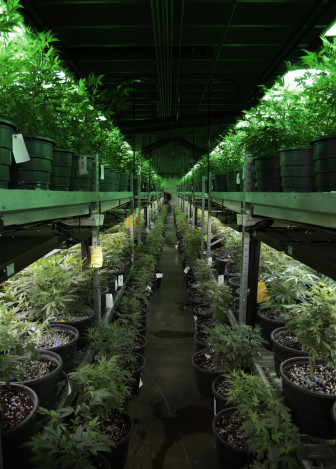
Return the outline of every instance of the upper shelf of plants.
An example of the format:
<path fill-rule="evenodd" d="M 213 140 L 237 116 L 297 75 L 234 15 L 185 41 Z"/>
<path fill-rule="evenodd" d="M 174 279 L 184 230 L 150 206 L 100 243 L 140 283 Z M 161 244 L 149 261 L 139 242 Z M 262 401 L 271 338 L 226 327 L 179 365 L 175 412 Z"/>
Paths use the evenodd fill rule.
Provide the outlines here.
<path fill-rule="evenodd" d="M 336 154 L 336 119 L 334 111 L 336 103 L 336 41 L 322 38 L 320 51 L 315 52 L 303 51 L 301 59 L 294 67 L 288 64 L 288 71 L 285 76 L 279 78 L 271 89 L 264 89 L 264 96 L 256 106 L 244 112 L 244 118 L 237 122 L 222 139 L 214 151 L 208 156 L 204 156 L 180 181 L 180 192 L 201 192 L 201 177 L 206 176 L 206 193 L 208 188 L 208 173 L 213 175 L 210 186 L 212 199 L 239 213 L 243 199 L 252 203 L 253 214 L 260 216 L 325 226 L 335 228 Z M 251 193 L 244 192 L 243 170 L 247 154 L 251 156 Z"/>
<path fill-rule="evenodd" d="M 161 181 L 149 162 L 144 160 L 140 153 L 133 151 L 113 122 L 112 103 L 107 104 L 104 93 L 100 91 L 101 77 L 92 75 L 77 80 L 62 63 L 54 46 L 58 40 L 49 32 L 36 33 L 23 25 L 17 2 L 0 2 L 4 13 L 0 22 L 0 65 L 2 72 L 0 78 L 0 191 L 1 196 L 0 215 L 4 225 L 19 224 L 58 217 L 89 215 L 91 204 L 99 202 L 101 211 L 106 211 L 131 199 L 130 174 L 141 175 L 143 183 L 142 190 L 155 192 Z"/>

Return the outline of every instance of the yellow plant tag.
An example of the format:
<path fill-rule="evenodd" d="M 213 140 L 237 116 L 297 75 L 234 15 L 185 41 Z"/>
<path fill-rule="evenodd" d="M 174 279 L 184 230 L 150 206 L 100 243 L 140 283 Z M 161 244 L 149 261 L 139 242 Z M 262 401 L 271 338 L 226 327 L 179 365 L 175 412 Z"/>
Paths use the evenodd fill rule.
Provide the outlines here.
<path fill-rule="evenodd" d="M 90 247 L 90 266 L 93 267 L 99 268 L 102 267 L 103 263 L 103 254 L 102 247 L 98 246 L 97 247 L 91 246 Z"/>
<path fill-rule="evenodd" d="M 140 223 L 140 218 L 137 214 L 134 218 L 134 226 L 138 226 Z M 126 228 L 130 228 L 131 226 L 131 216 L 128 216 L 126 222 Z"/>
<path fill-rule="evenodd" d="M 258 285 L 257 298 L 257 302 L 260 303 L 270 299 L 270 297 L 267 293 L 267 288 L 265 282 L 259 280 Z"/>

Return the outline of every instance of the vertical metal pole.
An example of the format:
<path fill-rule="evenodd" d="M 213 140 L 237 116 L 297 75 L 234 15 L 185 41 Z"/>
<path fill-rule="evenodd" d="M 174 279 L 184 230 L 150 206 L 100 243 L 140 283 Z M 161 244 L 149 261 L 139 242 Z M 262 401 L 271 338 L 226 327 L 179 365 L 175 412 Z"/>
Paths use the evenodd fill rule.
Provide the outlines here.
<path fill-rule="evenodd" d="M 134 182 L 134 173 L 131 173 L 130 180 L 130 188 L 132 193 L 131 204 L 130 223 L 130 235 L 132 242 L 133 240 L 132 246 L 134 246 L 134 213 L 135 201 Z"/>
<path fill-rule="evenodd" d="M 203 257 L 204 249 L 204 245 L 205 225 L 205 176 L 202 176 L 202 212 L 201 231 L 201 260 Z"/>
<path fill-rule="evenodd" d="M 240 286 L 239 311 L 239 324 L 246 324 L 247 316 L 247 300 L 249 285 L 250 257 L 250 247 L 251 237 L 249 233 L 245 231 L 246 225 L 246 216 L 251 215 L 251 204 L 246 202 L 246 192 L 250 192 L 251 188 L 251 167 L 252 157 L 247 154 L 245 164 L 245 179 L 244 183 L 245 189 L 243 193 L 242 218 L 243 216 L 242 227 L 242 264 Z"/>
<path fill-rule="evenodd" d="M 158 194 L 157 185 L 156 186 L 156 216 L 158 215 L 159 211 L 159 198 Z"/>
<path fill-rule="evenodd" d="M 256 323 L 257 309 L 257 297 L 259 274 L 259 268 L 261 243 L 252 233 L 250 241 L 250 254 L 249 263 L 250 267 L 249 276 L 249 294 L 247 300 L 247 306 L 246 323 L 254 327 Z"/>
<path fill-rule="evenodd" d="M 101 299 L 100 278 L 98 271 L 97 269 L 96 272 L 93 276 L 93 286 L 92 284 L 93 292 L 94 321 L 95 326 L 99 326 L 101 322 Z M 100 210 L 98 199 L 96 203 L 92 204 L 92 208 L 91 215 L 98 215 L 98 219 L 96 222 L 96 226 L 93 226 L 91 230 L 91 245 L 95 247 L 100 246 L 100 228 L 99 224 L 100 222 L 99 218 Z M 95 156 L 95 162 L 93 170 L 93 189 L 98 195 L 99 189 L 99 158 L 97 154 Z"/>
<path fill-rule="evenodd" d="M 137 230 L 137 244 L 140 245 L 141 243 L 141 227 L 140 223 L 141 219 L 141 172 L 138 176 L 138 193 L 137 214 L 139 218 L 139 222 Z"/>
<path fill-rule="evenodd" d="M 208 259 L 211 255 L 211 223 L 211 213 L 212 209 L 211 202 L 211 172 L 209 172 L 208 175 L 208 218 L 207 245 L 207 257 Z"/>

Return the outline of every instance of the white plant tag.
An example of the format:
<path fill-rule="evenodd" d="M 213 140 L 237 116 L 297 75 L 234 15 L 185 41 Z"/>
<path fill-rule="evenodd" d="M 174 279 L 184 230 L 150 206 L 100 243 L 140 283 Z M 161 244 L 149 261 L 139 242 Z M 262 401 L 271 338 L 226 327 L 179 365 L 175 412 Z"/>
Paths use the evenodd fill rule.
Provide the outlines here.
<path fill-rule="evenodd" d="M 143 376 L 140 376 L 139 385 L 139 389 L 143 386 L 142 377 Z"/>
<path fill-rule="evenodd" d="M 175 247 L 176 251 L 178 248 L 178 244 L 176 244 Z"/>
<path fill-rule="evenodd" d="M 190 271 L 190 267 L 188 266 L 184 269 L 184 273 L 186 274 Z"/>
<path fill-rule="evenodd" d="M 208 359 L 212 358 L 211 357 L 211 355 L 207 354 L 205 354 L 205 357 Z"/>
<path fill-rule="evenodd" d="M 156 278 L 163 278 L 163 273 L 156 273 Z"/>
<path fill-rule="evenodd" d="M 85 156 L 81 156 L 79 159 L 79 175 L 84 175 L 88 174 L 87 165 L 87 157 Z"/>
<path fill-rule="evenodd" d="M 100 179 L 103 180 L 104 180 L 104 165 L 100 165 Z"/>
<path fill-rule="evenodd" d="M 224 284 L 224 275 L 219 275 L 218 278 L 218 284 Z"/>
<path fill-rule="evenodd" d="M 123 286 L 123 275 L 118 275 L 118 286 L 121 287 Z"/>
<path fill-rule="evenodd" d="M 115 280 L 115 291 L 118 290 L 118 280 Z"/>
<path fill-rule="evenodd" d="M 217 413 L 216 408 L 216 400 L 214 396 L 214 415 L 216 416 Z"/>
<path fill-rule="evenodd" d="M 6 265 L 6 271 L 7 277 L 9 277 L 13 275 L 14 275 L 15 271 L 15 268 L 14 263 L 13 263 Z"/>
<path fill-rule="evenodd" d="M 16 163 L 22 163 L 30 161 L 29 153 L 28 152 L 22 134 L 13 134 L 12 139 L 13 153 L 14 159 Z"/>
<path fill-rule="evenodd" d="M 212 264 L 212 257 L 209 257 L 208 260 L 208 266 L 211 266 Z"/>
<path fill-rule="evenodd" d="M 152 290 L 151 286 L 147 286 L 146 289 L 146 290 L 151 291 Z"/>
<path fill-rule="evenodd" d="M 240 173 L 237 173 L 236 180 L 236 184 L 240 184 Z"/>
<path fill-rule="evenodd" d="M 106 308 L 112 308 L 113 306 L 113 295 L 109 293 L 109 294 L 104 295 L 106 296 Z"/>

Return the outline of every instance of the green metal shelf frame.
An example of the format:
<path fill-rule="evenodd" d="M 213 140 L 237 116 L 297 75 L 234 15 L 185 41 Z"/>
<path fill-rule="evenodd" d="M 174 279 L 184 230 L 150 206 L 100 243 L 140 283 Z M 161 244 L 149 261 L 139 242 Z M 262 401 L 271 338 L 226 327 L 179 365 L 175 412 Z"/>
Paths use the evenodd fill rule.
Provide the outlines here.
<path fill-rule="evenodd" d="M 10 190 L 4 189 L 0 191 L 0 213 L 4 226 L 19 225 L 60 218 L 66 218 L 90 215 L 91 205 L 96 203 L 100 205 L 100 211 L 105 212 L 131 200 L 133 194 L 130 192 L 81 192 L 29 190 Z"/>
<path fill-rule="evenodd" d="M 245 192 L 211 192 L 212 201 L 236 213 L 241 213 L 242 205 L 244 201 L 252 205 L 252 216 L 257 216 L 286 221 L 294 223 L 301 223 L 330 228 L 336 228 L 336 192 L 323 193 L 318 192 L 314 193 L 295 193 Z M 188 199 L 193 195 L 196 200 L 202 198 L 202 193 L 180 193 L 178 197 L 184 197 Z"/>

